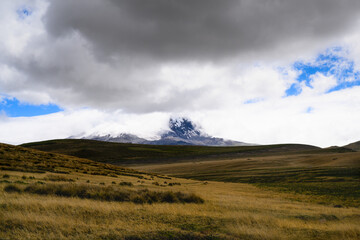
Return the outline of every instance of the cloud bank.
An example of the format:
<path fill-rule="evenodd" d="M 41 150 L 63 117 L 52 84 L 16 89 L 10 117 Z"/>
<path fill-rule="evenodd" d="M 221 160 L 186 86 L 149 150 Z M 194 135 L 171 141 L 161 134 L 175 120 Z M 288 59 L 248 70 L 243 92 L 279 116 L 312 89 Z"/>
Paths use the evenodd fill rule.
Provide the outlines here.
<path fill-rule="evenodd" d="M 65 109 L 64 113 L 34 118 L 14 119 L 2 116 L 0 128 L 3 132 L 7 127 L 26 126 L 36 129 L 37 124 L 44 121 L 49 123 L 48 129 L 59 123 L 62 127 L 41 136 L 15 137 L 8 131 L 0 141 L 17 143 L 38 139 L 69 136 L 91 131 L 106 132 L 153 132 L 144 128 L 134 127 L 126 120 L 130 115 L 142 122 L 153 122 L 153 129 L 161 128 L 154 119 L 166 125 L 165 117 L 174 114 L 183 114 L 195 119 L 211 134 L 237 140 L 261 143 L 290 142 L 301 142 L 322 145 L 344 144 L 348 141 L 359 140 L 358 113 L 360 92 L 357 86 L 328 94 L 329 89 L 337 86 L 340 80 L 332 73 L 319 73 L 311 75 L 307 83 L 298 80 L 302 70 L 294 68 L 294 62 L 301 61 L 316 64 L 317 55 L 335 46 L 342 46 L 341 54 L 353 64 L 353 73 L 360 70 L 359 26 L 360 4 L 359 0 L 305 0 L 301 1 L 291 0 L 227 0 L 223 1 L 209 0 L 176 1 L 160 0 L 153 1 L 127 0 L 122 1 L 108 0 L 35 0 L 27 1 L 17 0 L 0 2 L 0 22 L 5 24 L 0 25 L 0 95 L 15 97 L 21 101 L 33 104 L 55 104 Z M 286 92 L 293 85 L 301 89 L 300 95 L 286 97 Z M 79 121 L 79 127 L 72 127 L 74 122 Z M 357 75 L 353 75 L 353 81 L 357 81 Z M 84 119 L 76 114 L 85 114 Z"/>

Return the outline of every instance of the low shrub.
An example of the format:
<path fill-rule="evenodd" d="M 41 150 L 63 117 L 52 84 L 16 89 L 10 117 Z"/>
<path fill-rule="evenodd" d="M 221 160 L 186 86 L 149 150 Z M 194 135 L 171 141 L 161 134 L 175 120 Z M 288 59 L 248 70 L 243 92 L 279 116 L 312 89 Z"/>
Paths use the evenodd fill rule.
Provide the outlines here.
<path fill-rule="evenodd" d="M 56 173 L 64 174 L 68 174 L 71 172 L 67 171 L 55 170 L 51 170 L 51 172 Z"/>
<path fill-rule="evenodd" d="M 158 178 L 167 179 L 171 180 L 173 178 L 164 176 L 157 175 Z"/>
<path fill-rule="evenodd" d="M 74 182 L 74 180 L 66 177 L 65 176 L 57 175 L 47 175 L 45 178 L 45 180 L 52 181 L 56 181 L 54 182 L 61 181 Z"/>
<path fill-rule="evenodd" d="M 15 183 L 22 184 L 28 184 L 26 182 L 17 180 L 18 181 L 13 182 Z"/>
<path fill-rule="evenodd" d="M 204 203 L 204 200 L 200 197 L 192 193 L 174 192 L 169 191 L 161 192 L 151 191 L 147 189 L 135 191 L 136 190 L 120 189 L 112 186 L 104 187 L 93 185 L 93 186 L 67 183 L 68 184 L 31 184 L 23 188 L 21 188 L 15 185 L 7 185 L 4 190 L 7 192 L 23 192 L 41 195 L 53 195 L 65 197 L 74 197 L 98 200 L 124 202 L 132 202 L 140 204 L 163 203 Z"/>
<path fill-rule="evenodd" d="M 204 203 L 204 200 L 200 197 L 192 193 L 175 192 L 169 191 L 160 192 L 152 191 L 146 189 L 144 190 L 137 191 L 137 194 L 133 200 L 133 202 L 138 203 L 150 203 L 148 204 L 160 202 L 167 203 Z"/>
<path fill-rule="evenodd" d="M 7 174 L 5 174 L 4 173 L 3 178 L 9 178 L 11 177 Z"/>
<path fill-rule="evenodd" d="M 128 182 L 122 181 L 124 182 L 120 182 L 119 185 L 122 186 L 130 186 L 130 187 L 134 185 L 130 182 Z"/>
<path fill-rule="evenodd" d="M 181 183 L 173 182 L 175 183 L 170 183 L 167 185 L 172 186 L 179 185 L 180 187 Z"/>
<path fill-rule="evenodd" d="M 8 185 L 4 187 L 4 191 L 8 192 L 9 193 L 17 192 L 21 192 L 21 190 L 18 186 L 11 184 L 9 185 Z"/>

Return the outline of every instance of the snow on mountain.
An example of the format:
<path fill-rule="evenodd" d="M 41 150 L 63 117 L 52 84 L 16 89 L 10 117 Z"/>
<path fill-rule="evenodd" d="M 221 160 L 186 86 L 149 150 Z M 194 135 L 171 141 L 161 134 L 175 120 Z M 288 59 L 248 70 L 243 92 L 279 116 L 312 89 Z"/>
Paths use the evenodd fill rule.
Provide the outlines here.
<path fill-rule="evenodd" d="M 85 139 L 90 139 L 94 140 L 111 142 L 128 143 L 144 144 L 147 140 L 143 138 L 141 138 L 132 134 L 122 133 L 117 136 L 114 137 L 109 134 L 108 135 L 100 136 L 95 136 L 85 137 Z"/>
<path fill-rule="evenodd" d="M 170 118 L 169 123 L 169 131 L 162 134 L 159 140 L 148 140 L 137 136 L 132 134 L 122 133 L 115 137 L 110 135 L 96 136 L 92 136 L 84 137 L 84 139 L 89 139 L 103 141 L 113 142 L 128 143 L 143 144 L 164 145 L 192 145 L 215 146 L 233 146 L 254 145 L 241 142 L 212 137 L 202 132 L 197 127 L 192 121 L 186 118 Z"/>
<path fill-rule="evenodd" d="M 189 139 L 196 137 L 200 137 L 201 133 L 200 131 L 196 129 L 191 121 L 185 118 L 175 119 L 171 118 L 169 121 L 169 128 L 173 131 L 168 133 L 173 133 L 180 138 Z"/>

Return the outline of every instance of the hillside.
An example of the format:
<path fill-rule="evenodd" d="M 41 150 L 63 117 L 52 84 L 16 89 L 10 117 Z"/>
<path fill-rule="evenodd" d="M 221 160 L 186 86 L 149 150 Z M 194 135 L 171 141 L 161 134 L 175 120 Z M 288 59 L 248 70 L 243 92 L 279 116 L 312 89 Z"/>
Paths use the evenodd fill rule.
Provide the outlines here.
<path fill-rule="evenodd" d="M 351 143 L 343 147 L 351 149 L 355 151 L 360 151 L 360 141 L 356 141 L 358 142 Z"/>
<path fill-rule="evenodd" d="M 334 180 L 338 182 L 353 177 L 355 181 L 360 181 L 360 152 L 349 153 L 306 154 L 299 154 L 285 155 L 238 158 L 227 160 L 219 160 L 175 163 L 171 164 L 159 164 L 136 166 L 136 169 L 138 169 L 180 177 L 190 178 L 202 180 L 224 181 L 233 182 L 253 183 L 272 182 L 297 182 L 314 180 L 322 182 L 330 180 L 335 176 L 340 177 Z"/>
<path fill-rule="evenodd" d="M 198 159 L 230 159 L 235 157 L 258 156 L 285 154 L 303 152 L 322 152 L 323 150 L 317 147 L 308 145 L 294 144 L 265 145 L 253 146 L 221 147 L 193 146 L 177 146 L 155 145 L 146 145 L 134 144 L 116 143 L 79 139 L 66 139 L 62 140 L 55 140 L 23 144 L 21 146 L 40 150 L 48 152 L 59 153 L 83 158 L 87 158 L 95 161 L 120 165 L 146 164 L 175 162 L 182 161 L 192 161 Z"/>
<path fill-rule="evenodd" d="M 264 189 L 272 189 L 278 191 L 290 192 L 300 194 L 305 194 L 309 195 L 313 198 L 318 197 L 322 202 L 333 201 L 337 201 L 341 199 L 342 203 L 356 206 L 360 206 L 360 152 L 344 152 L 346 153 L 298 154 L 270 156 L 260 156 L 222 160 L 187 162 L 168 164 L 158 164 L 137 166 L 136 169 L 177 177 L 207 181 L 215 181 L 239 183 L 248 183 L 253 184 Z"/>
<path fill-rule="evenodd" d="M 27 148 L 0 143 L 0 170 L 9 171 L 31 172 L 36 173 L 43 173 L 47 172 L 68 174 L 72 172 L 76 172 L 94 175 L 115 175 L 113 176 L 121 175 L 141 177 L 143 173 L 127 168 L 95 162 L 91 160 L 85 159 L 54 153 L 49 153 Z"/>
<path fill-rule="evenodd" d="M 303 154 L 304 159 L 298 162 L 296 154 L 275 156 L 247 157 L 242 159 L 199 161 L 190 166 L 176 164 L 190 164 L 190 162 L 169 164 L 167 171 L 176 169 L 191 178 L 198 175 L 201 179 L 213 179 L 218 181 L 203 181 L 177 178 L 134 170 L 75 157 L 4 144 L 0 144 L 0 239 L 136 239 L 140 240 L 171 239 L 179 240 L 192 239 L 196 240 L 265 239 L 360 239 L 360 228 L 358 224 L 360 218 L 358 188 L 356 184 L 356 169 L 351 172 L 347 166 L 355 164 L 357 160 L 350 157 L 347 162 L 337 154 Z M 246 182 L 249 176 L 257 177 L 266 176 L 272 185 L 267 185 L 240 183 L 236 179 Z M 294 147 L 286 145 L 261 149 L 266 153 L 284 148 L 288 150 Z M 284 182 L 294 189 L 288 190 L 279 176 L 284 175 L 285 169 L 290 181 Z M 310 183 L 304 192 L 301 187 L 304 180 Z M 135 146 L 131 154 L 135 154 L 142 146 Z M 290 174 L 292 162 L 298 170 Z M 199 149 L 193 150 L 187 154 L 200 153 Z M 76 144 L 82 141 L 71 141 L 65 144 Z M 321 167 L 328 167 L 328 172 L 324 172 Z M 308 166 L 300 171 L 299 165 Z M 325 190 L 320 193 L 316 186 Z M 343 171 L 338 171 L 338 166 L 342 166 Z M 176 154 L 168 149 L 168 154 Z M 326 175 L 329 171 L 333 171 L 332 175 Z M 355 153 L 342 153 L 349 156 Z M 327 189 L 328 184 L 335 187 Z M 53 147 L 58 146 L 55 140 Z"/>
<path fill-rule="evenodd" d="M 258 146 L 218 147 L 190 146 L 161 146 L 126 144 L 84 140 L 68 140 L 57 140 L 25 144 L 24 146 L 36 148 L 46 151 L 55 152 L 91 159 L 95 161 L 134 167 L 139 170 L 178 177 L 206 181 L 216 181 L 254 184 L 263 188 L 290 191 L 300 193 L 306 192 L 313 195 L 317 195 L 325 202 L 343 199 L 341 204 L 356 205 L 360 203 L 355 199 L 360 198 L 360 161 L 360 153 L 343 147 L 332 147 L 323 149 L 312 146 L 295 144 L 266 145 Z"/>

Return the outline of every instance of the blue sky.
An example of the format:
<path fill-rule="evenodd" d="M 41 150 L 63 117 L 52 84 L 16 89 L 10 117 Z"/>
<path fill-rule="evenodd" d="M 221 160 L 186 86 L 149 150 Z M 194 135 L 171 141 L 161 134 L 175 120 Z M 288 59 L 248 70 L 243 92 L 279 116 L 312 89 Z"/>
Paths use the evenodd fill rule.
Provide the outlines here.
<path fill-rule="evenodd" d="M 22 7 L 17 10 L 17 14 L 20 19 L 24 19 L 32 14 L 32 10 L 29 8 L 25 6 L 23 7 Z"/>
<path fill-rule="evenodd" d="M 0 111 L 4 114 L 9 117 L 29 117 L 43 115 L 54 113 L 61 111 L 63 110 L 58 106 L 54 104 L 43 105 L 34 105 L 20 102 L 18 99 L 14 98 L 3 98 L 0 102 Z"/>
<path fill-rule="evenodd" d="M 314 61 L 310 62 L 298 61 L 293 64 L 293 68 L 300 73 L 297 78 L 297 82 L 292 84 L 290 88 L 286 90 L 286 96 L 294 96 L 299 95 L 302 91 L 301 87 L 301 83 L 306 83 L 304 84 L 312 89 L 311 80 L 312 76 L 319 73 L 325 76 L 334 76 L 337 81 L 337 85 L 330 89 L 327 93 L 353 87 L 354 86 L 360 86 L 360 72 L 354 70 L 354 62 L 346 57 L 346 50 L 340 47 L 333 47 L 335 48 L 330 48 L 323 53 L 319 54 Z"/>

